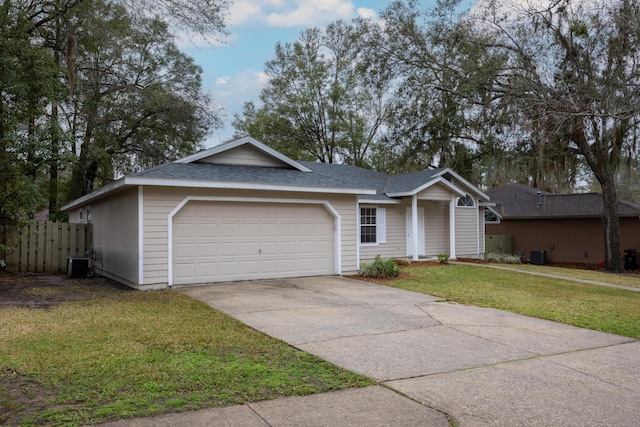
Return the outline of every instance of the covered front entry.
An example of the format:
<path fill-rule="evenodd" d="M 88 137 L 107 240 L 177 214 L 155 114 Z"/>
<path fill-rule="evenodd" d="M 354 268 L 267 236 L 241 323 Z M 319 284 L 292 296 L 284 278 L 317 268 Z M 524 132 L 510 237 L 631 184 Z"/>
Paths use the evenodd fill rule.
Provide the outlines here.
<path fill-rule="evenodd" d="M 323 275 L 334 274 L 334 218 L 322 204 L 272 203 L 250 203 L 223 201 L 190 200 L 173 216 L 173 284 L 185 284 Z"/>

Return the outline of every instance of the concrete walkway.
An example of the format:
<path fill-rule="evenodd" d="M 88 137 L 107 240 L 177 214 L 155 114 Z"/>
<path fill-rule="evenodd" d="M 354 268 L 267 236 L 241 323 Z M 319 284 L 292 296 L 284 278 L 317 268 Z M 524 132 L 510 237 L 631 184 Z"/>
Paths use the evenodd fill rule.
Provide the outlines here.
<path fill-rule="evenodd" d="M 435 297 L 338 277 L 324 277 L 225 284 L 179 288 L 180 292 L 201 300 L 255 328 L 338 365 L 381 381 L 380 386 L 262 402 L 109 424 L 113 426 L 193 426 L 206 425 L 251 426 L 387 426 L 449 426 L 446 414 L 462 426 L 640 426 L 640 341 L 491 309 L 440 302 Z"/>

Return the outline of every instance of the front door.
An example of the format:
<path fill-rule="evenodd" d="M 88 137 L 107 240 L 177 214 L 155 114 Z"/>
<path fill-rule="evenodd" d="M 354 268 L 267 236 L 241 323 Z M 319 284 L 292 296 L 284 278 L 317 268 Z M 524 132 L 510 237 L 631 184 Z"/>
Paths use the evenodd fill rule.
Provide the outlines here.
<path fill-rule="evenodd" d="M 425 255 L 425 221 L 424 208 L 419 206 L 417 210 L 418 212 L 418 255 Z M 407 252 L 407 256 L 413 256 L 413 238 L 412 215 L 412 208 L 407 206 L 406 211 L 406 235 L 407 237 L 406 242 Z"/>

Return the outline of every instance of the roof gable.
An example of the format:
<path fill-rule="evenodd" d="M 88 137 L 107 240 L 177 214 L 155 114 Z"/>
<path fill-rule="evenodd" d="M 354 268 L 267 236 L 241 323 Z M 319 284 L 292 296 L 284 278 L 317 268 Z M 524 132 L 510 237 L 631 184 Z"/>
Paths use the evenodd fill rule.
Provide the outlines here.
<path fill-rule="evenodd" d="M 296 169 L 303 172 L 310 172 L 310 170 L 297 162 L 250 137 L 244 137 L 197 153 L 175 161 L 175 163 L 202 163 L 247 166 L 274 167 Z"/>

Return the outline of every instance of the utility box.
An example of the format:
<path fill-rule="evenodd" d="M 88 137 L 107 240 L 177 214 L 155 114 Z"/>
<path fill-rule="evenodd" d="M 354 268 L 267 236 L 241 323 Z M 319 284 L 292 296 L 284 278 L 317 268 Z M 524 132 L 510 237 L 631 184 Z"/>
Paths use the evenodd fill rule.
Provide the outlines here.
<path fill-rule="evenodd" d="M 638 269 L 638 249 L 625 249 L 623 253 L 624 255 L 624 266 L 625 270 L 634 270 Z"/>
<path fill-rule="evenodd" d="M 539 265 L 545 265 L 546 263 L 546 252 L 543 250 L 531 250 L 530 253 L 530 264 Z"/>
<path fill-rule="evenodd" d="M 88 275 L 90 258 L 81 258 L 67 257 L 67 271 L 66 275 L 71 278 L 84 277 L 86 278 Z"/>

